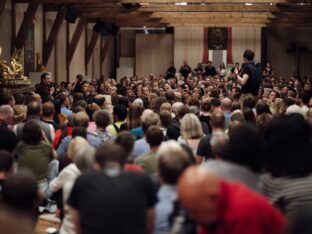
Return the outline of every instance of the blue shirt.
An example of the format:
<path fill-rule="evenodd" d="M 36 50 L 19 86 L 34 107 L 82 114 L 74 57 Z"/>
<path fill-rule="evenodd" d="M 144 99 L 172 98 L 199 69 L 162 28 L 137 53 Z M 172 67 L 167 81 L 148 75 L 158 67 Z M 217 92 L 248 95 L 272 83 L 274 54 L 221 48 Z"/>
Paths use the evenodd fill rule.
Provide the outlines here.
<path fill-rule="evenodd" d="M 62 106 L 61 109 L 61 113 L 65 115 L 71 115 L 72 113 L 72 111 L 66 107 L 64 106 Z"/>
<path fill-rule="evenodd" d="M 131 129 L 131 131 L 130 131 L 133 136 L 137 139 L 139 139 L 143 137 L 144 135 L 142 127 L 139 127 Z"/>
<path fill-rule="evenodd" d="M 147 153 L 150 151 L 150 147 L 145 138 L 146 137 L 142 138 L 136 141 L 135 142 L 132 154 L 133 159 L 136 159 L 137 157 Z"/>
<path fill-rule="evenodd" d="M 158 202 L 155 207 L 155 223 L 154 230 L 153 234 L 168 234 L 170 225 L 169 224 L 169 217 L 173 211 L 174 206 L 173 203 L 176 199 L 177 195 L 176 188 L 176 186 L 172 185 L 163 185 L 160 189 L 157 194 L 158 200 Z"/>
<path fill-rule="evenodd" d="M 72 138 L 71 136 L 68 136 L 64 138 L 56 151 L 58 156 L 59 156 L 64 153 L 67 152 L 69 145 L 70 142 Z M 87 140 L 92 147 L 96 148 L 96 149 L 100 147 L 101 145 L 102 144 L 100 139 L 91 133 L 87 133 Z"/>

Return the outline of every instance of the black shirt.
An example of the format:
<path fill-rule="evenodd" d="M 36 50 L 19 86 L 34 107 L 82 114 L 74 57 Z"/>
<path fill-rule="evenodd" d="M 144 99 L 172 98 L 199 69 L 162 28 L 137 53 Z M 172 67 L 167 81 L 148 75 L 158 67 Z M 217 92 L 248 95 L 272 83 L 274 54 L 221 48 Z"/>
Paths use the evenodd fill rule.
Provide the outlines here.
<path fill-rule="evenodd" d="M 169 67 L 166 73 L 166 79 L 169 79 L 174 77 L 176 72 L 176 68 L 174 67 Z"/>
<path fill-rule="evenodd" d="M 207 66 L 205 68 L 205 75 L 208 76 L 215 76 L 217 74 L 216 70 L 214 66 L 209 66 L 211 67 Z"/>
<path fill-rule="evenodd" d="M 152 181 L 146 174 L 128 171 L 114 177 L 110 176 L 103 171 L 99 172 L 93 172 L 80 176 L 75 183 L 68 201 L 69 205 L 79 211 L 80 215 L 80 222 L 81 234 L 145 234 L 147 230 L 146 223 L 146 214 L 148 208 L 152 208 L 157 201 L 156 194 Z"/>
<path fill-rule="evenodd" d="M 243 64 L 242 65 L 242 75 L 247 74 L 249 77 L 245 85 L 243 85 L 241 89 L 241 93 L 245 94 L 250 93 L 254 95 L 258 95 L 260 84 L 256 79 L 256 77 L 254 77 L 254 74 L 251 69 L 251 66 L 255 66 L 253 64 L 249 63 L 245 63 Z"/>
<path fill-rule="evenodd" d="M 187 65 L 184 65 L 180 68 L 180 72 L 182 76 L 186 79 L 188 75 L 191 71 L 191 67 Z"/>
<path fill-rule="evenodd" d="M 6 124 L 2 121 L 0 119 L 0 150 L 5 150 L 10 152 L 14 152 L 13 151 L 17 144 L 17 138 L 14 132 L 7 128 Z"/>
<path fill-rule="evenodd" d="M 210 139 L 211 141 L 211 135 L 208 135 L 201 139 L 197 148 L 197 153 L 195 153 L 199 156 L 203 156 L 205 159 L 206 160 L 213 157 L 211 149 Z"/>

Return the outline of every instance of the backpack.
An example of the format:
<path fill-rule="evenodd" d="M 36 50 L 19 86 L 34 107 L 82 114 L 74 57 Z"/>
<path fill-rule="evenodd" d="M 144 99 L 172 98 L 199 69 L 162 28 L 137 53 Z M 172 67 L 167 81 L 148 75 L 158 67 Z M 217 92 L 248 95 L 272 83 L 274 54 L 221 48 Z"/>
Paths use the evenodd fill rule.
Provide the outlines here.
<path fill-rule="evenodd" d="M 118 127 L 114 122 L 113 126 L 115 129 L 118 135 L 119 132 L 128 130 L 127 124 L 126 123 L 122 123 L 120 126 L 120 128 L 118 128 Z"/>
<path fill-rule="evenodd" d="M 252 72 L 254 80 L 258 82 L 256 83 L 261 83 L 263 79 L 262 67 L 260 63 L 256 63 L 255 62 L 251 63 L 248 63 L 248 66 Z"/>

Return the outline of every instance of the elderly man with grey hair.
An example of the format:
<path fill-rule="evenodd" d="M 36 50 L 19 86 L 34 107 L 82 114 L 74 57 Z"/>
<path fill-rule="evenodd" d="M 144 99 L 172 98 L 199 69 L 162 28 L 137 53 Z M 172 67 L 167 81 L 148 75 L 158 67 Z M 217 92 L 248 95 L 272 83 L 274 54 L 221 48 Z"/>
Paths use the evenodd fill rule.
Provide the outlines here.
<path fill-rule="evenodd" d="M 1 106 L 0 107 L 0 150 L 6 150 L 10 152 L 12 152 L 16 146 L 17 142 L 17 140 L 16 136 L 13 131 L 12 131 L 7 127 L 13 122 L 14 112 L 11 106 L 9 105 L 3 105 Z"/>
<path fill-rule="evenodd" d="M 94 157 L 95 151 L 84 138 L 78 136 L 73 139 L 72 140 L 69 145 L 68 152 L 68 157 L 71 159 L 72 163 L 70 164 L 61 171 L 59 175 L 50 182 L 49 187 L 51 191 L 56 192 L 62 189 L 63 191 L 63 200 L 64 210 L 65 216 L 62 225 L 60 229 L 60 233 L 73 234 L 75 233 L 75 228 L 72 215 L 70 211 L 70 208 L 67 204 L 67 200 L 71 192 L 74 183 L 77 178 L 83 173 L 92 169 L 94 162 Z"/>
<path fill-rule="evenodd" d="M 158 172 L 161 182 L 161 186 L 157 194 L 158 202 L 155 207 L 155 223 L 154 230 L 153 234 L 165 234 L 169 233 L 169 216 L 173 211 L 174 206 L 173 204 L 177 196 L 176 188 L 176 184 L 179 178 L 182 173 L 188 166 L 192 164 L 192 160 L 188 157 L 186 153 L 180 145 L 174 140 L 170 140 L 162 143 L 157 152 L 158 158 Z"/>

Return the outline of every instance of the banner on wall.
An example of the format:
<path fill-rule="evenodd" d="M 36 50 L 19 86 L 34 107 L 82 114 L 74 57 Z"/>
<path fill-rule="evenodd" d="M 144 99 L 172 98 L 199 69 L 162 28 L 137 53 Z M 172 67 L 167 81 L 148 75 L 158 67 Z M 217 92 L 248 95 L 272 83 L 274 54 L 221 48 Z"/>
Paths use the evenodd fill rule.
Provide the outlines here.
<path fill-rule="evenodd" d="M 229 28 L 223 27 L 205 27 L 204 30 L 204 49 L 203 58 L 202 62 L 207 65 L 208 61 L 212 61 L 214 65 L 218 66 L 220 62 L 224 62 L 226 64 L 231 64 L 233 63 L 232 52 L 232 28 L 228 27 Z"/>
<path fill-rule="evenodd" d="M 27 35 L 25 42 L 24 49 L 24 72 L 26 76 L 29 76 L 29 72 L 31 72 L 35 71 L 35 51 L 34 45 L 35 47 L 34 36 L 34 23 L 33 23 L 30 28 Z"/>

